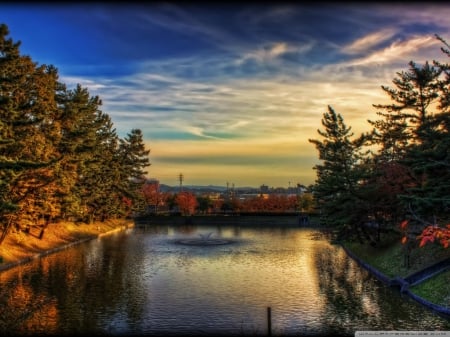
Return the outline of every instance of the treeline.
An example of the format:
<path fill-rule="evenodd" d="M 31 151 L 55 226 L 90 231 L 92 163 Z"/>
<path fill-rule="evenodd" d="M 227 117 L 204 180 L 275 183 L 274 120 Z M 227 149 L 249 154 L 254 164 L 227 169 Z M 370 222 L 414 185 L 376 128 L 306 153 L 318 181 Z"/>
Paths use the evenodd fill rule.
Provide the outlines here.
<path fill-rule="evenodd" d="M 99 97 L 90 95 L 87 89 L 79 85 L 70 90 L 58 79 L 58 71 L 53 65 L 38 65 L 28 56 L 20 55 L 20 43 L 9 38 L 8 26 L 3 23 L 0 27 L 0 205 L 1 243 L 11 228 L 25 229 L 36 224 L 45 225 L 53 218 L 74 219 L 88 222 L 127 215 L 134 208 L 145 207 L 143 197 L 139 189 L 142 185 L 145 168 L 150 165 L 148 156 L 150 152 L 145 147 L 141 130 L 133 129 L 123 139 L 118 136 L 110 117 L 100 109 L 102 103 Z"/>
<path fill-rule="evenodd" d="M 370 242 L 375 245 L 381 230 L 392 228 L 400 229 L 405 232 L 404 243 L 410 241 L 412 245 L 416 240 L 409 240 L 418 236 L 422 239 L 421 243 L 436 240 L 448 248 L 450 225 L 445 226 L 450 219 L 450 64 L 435 61 L 418 64 L 411 61 L 407 70 L 398 72 L 393 80 L 393 87 L 381 86 L 382 90 L 388 95 L 392 103 L 384 105 L 378 104 L 373 105 L 377 110 L 378 120 L 368 120 L 372 131 L 356 136 L 345 123 L 343 117 L 330 106 L 327 112 L 323 114 L 322 124 L 323 128 L 317 131 L 322 138 L 309 140 L 317 148 L 321 162 L 314 167 L 317 174 L 314 194 L 324 222 L 339 229 L 341 234 L 358 238 L 362 242 Z M 449 45 L 440 36 L 435 37 L 444 45 L 440 48 L 446 57 L 450 56 Z M 377 228 L 377 235 L 372 235 L 370 229 Z"/>
<path fill-rule="evenodd" d="M 160 213 L 179 213 L 184 215 L 207 214 L 225 214 L 229 213 L 238 214 L 250 213 L 269 214 L 296 213 L 312 213 L 314 210 L 314 203 L 313 194 L 306 192 L 297 195 L 273 194 L 266 196 L 262 194 L 241 199 L 237 196 L 233 194 L 229 194 L 222 197 L 212 199 L 208 196 L 195 195 L 192 191 L 184 191 L 176 193 L 166 192 L 160 192 L 158 182 L 150 182 L 143 185 L 142 189 L 147 206 L 147 213 L 151 214 Z"/>

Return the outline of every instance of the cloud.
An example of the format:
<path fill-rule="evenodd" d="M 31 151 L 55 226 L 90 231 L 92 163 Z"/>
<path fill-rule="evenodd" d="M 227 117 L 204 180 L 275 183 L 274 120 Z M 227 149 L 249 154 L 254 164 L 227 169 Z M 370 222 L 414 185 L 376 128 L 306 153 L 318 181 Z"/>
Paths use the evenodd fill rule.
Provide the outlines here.
<path fill-rule="evenodd" d="M 415 20 L 408 7 L 400 15 L 388 6 L 361 7 L 355 8 L 344 16 L 337 16 L 330 12 L 321 14 L 320 8 L 284 6 L 273 12 L 268 6 L 257 12 L 251 7 L 231 13 L 224 11 L 222 15 L 202 16 L 189 8 L 165 4 L 152 11 L 141 12 L 137 24 L 151 25 L 155 37 L 154 46 L 165 45 L 155 32 L 171 32 L 171 43 L 186 47 L 162 57 L 152 57 L 151 50 L 121 74 L 89 74 L 82 76 L 69 75 L 61 77 L 70 84 L 79 83 L 88 87 L 92 95 L 99 95 L 103 102 L 103 110 L 110 114 L 121 136 L 136 126 L 142 129 L 151 152 L 151 175 L 175 184 L 179 172 L 186 175 L 186 184 L 191 177 L 209 184 L 221 179 L 239 184 L 254 185 L 275 181 L 277 176 L 279 185 L 298 179 L 303 183 L 312 183 L 314 179 L 313 167 L 317 160 L 317 152 L 307 139 L 318 138 L 317 129 L 322 128 L 321 119 L 330 104 L 343 118 L 356 134 L 369 130 L 367 120 L 377 118 L 372 104 L 386 104 L 390 100 L 381 89 L 381 85 L 390 85 L 398 70 L 406 69 L 408 60 L 424 60 L 426 56 L 440 55 L 439 42 L 427 31 L 432 29 L 432 13 L 438 14 L 438 9 L 417 13 L 420 19 Z M 312 25 L 310 21 L 319 20 L 327 21 L 327 25 Z M 447 25 L 445 20 L 436 18 L 436 25 Z M 427 28 L 424 33 L 413 25 Z M 180 36 L 189 42 L 179 42 Z"/>
<path fill-rule="evenodd" d="M 351 61 L 350 64 L 355 65 L 385 64 L 390 62 L 401 61 L 405 62 L 410 55 L 416 54 L 421 49 L 435 48 L 437 50 L 438 41 L 432 36 L 429 35 L 425 36 L 416 36 L 404 41 L 399 40 L 395 41 L 385 48 L 376 51 L 365 57 Z"/>
<path fill-rule="evenodd" d="M 297 50 L 292 47 L 288 46 L 288 44 L 284 42 L 271 43 L 273 44 L 266 45 L 262 48 L 258 48 L 257 50 L 247 52 L 239 59 L 235 63 L 239 65 L 250 59 L 257 61 L 262 63 L 271 61 L 288 52 L 293 52 Z"/>
<path fill-rule="evenodd" d="M 396 31 L 393 29 L 383 29 L 383 30 L 375 32 L 358 39 L 354 41 L 350 44 L 341 49 L 342 53 L 353 54 L 366 53 L 374 47 L 376 47 L 382 43 L 390 39 L 395 35 Z"/>

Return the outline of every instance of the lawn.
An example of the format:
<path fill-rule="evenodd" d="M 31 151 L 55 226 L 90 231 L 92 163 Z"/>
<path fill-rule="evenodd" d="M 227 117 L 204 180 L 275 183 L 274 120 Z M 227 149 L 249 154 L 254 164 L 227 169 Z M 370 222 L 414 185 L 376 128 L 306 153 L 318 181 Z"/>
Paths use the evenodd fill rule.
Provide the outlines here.
<path fill-rule="evenodd" d="M 405 254 L 405 247 L 401 242 L 401 234 L 391 233 L 382 237 L 382 243 L 375 247 L 365 244 L 362 245 L 356 242 L 341 242 L 341 244 L 361 259 L 387 276 L 391 278 L 398 276 L 404 278 L 428 266 L 448 258 L 450 258 L 450 248 L 446 249 L 437 244 L 430 244 L 423 247 L 417 247 L 412 250 L 410 256 L 410 264 L 409 268 L 406 267 L 404 258 Z M 408 289 L 413 293 L 435 304 L 450 307 L 450 269 Z"/>

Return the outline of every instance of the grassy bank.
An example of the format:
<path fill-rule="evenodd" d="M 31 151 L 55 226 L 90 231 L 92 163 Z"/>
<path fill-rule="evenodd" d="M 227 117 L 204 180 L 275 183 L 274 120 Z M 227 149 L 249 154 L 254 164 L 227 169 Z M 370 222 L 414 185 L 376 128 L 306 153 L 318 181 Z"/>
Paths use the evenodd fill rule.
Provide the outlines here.
<path fill-rule="evenodd" d="M 401 238 L 399 234 L 391 233 L 382 238 L 382 243 L 377 247 L 373 247 L 367 244 L 363 245 L 356 242 L 342 242 L 340 243 L 362 260 L 390 278 L 394 278 L 397 276 L 404 278 L 429 266 L 450 257 L 450 249 L 446 249 L 439 245 L 435 244 L 427 245 L 423 247 L 413 249 L 410 254 L 410 264 L 409 269 L 405 263 L 405 246 L 400 243 Z M 435 276 L 415 286 L 409 288 L 410 291 L 426 300 L 439 305 L 450 307 L 450 288 L 448 285 L 450 282 L 450 271 L 446 271 Z"/>
<path fill-rule="evenodd" d="M 447 270 L 417 285 L 410 288 L 413 293 L 435 304 L 445 307 L 450 308 L 450 270 Z"/>
<path fill-rule="evenodd" d="M 40 228 L 36 228 L 27 233 L 20 231 L 11 231 L 0 246 L 0 266 L 6 264 L 19 262 L 26 259 L 53 249 L 67 245 L 84 239 L 93 238 L 121 227 L 126 226 L 131 226 L 134 222 L 130 220 L 119 220 L 115 219 L 103 222 L 97 222 L 90 224 L 67 222 L 53 223 L 49 224 L 43 235 L 42 239 L 39 239 Z"/>

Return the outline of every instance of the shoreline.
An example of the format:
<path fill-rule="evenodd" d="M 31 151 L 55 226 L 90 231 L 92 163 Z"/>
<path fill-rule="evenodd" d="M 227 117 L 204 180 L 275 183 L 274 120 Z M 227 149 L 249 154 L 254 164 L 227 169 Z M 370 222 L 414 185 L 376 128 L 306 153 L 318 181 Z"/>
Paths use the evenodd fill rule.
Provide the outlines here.
<path fill-rule="evenodd" d="M 370 265 L 366 263 L 353 253 L 347 248 L 342 245 L 340 245 L 344 250 L 348 256 L 354 260 L 363 268 L 370 272 L 372 275 L 385 284 L 391 287 L 398 287 L 400 292 L 405 294 L 417 302 L 437 313 L 446 317 L 450 318 L 450 308 L 438 305 L 427 300 L 413 293 L 409 289 L 410 283 L 404 279 L 398 277 L 394 278 L 390 278 L 382 273 L 378 270 Z"/>
<path fill-rule="evenodd" d="M 35 253 L 32 252 L 21 258 L 14 259 L 14 261 L 0 263 L 0 273 L 4 271 L 8 270 L 27 263 L 36 259 L 38 259 L 57 252 L 65 250 L 73 246 L 95 239 L 105 236 L 134 227 L 135 225 L 133 221 L 122 220 L 120 223 L 112 225 L 112 228 L 105 231 L 100 231 L 96 234 L 89 234 L 82 236 L 78 238 L 70 238 L 67 242 L 63 243 L 59 242 L 47 248 L 47 249 L 39 247 Z M 96 224 L 89 225 L 84 225 L 95 227 L 98 229 L 101 227 Z M 0 247 L 6 249 L 8 247 Z"/>
<path fill-rule="evenodd" d="M 35 253 L 30 253 L 26 256 L 7 263 L 0 263 L 0 273 L 27 263 L 34 260 L 69 248 L 75 245 L 79 244 L 98 238 L 109 235 L 132 228 L 139 227 L 139 224 L 132 220 L 121 220 L 121 221 L 112 225 L 112 227 L 104 231 L 101 231 L 95 234 L 90 234 L 77 238 L 70 238 L 68 242 L 62 243 L 58 242 L 46 249 L 42 249 Z M 346 254 L 360 265 L 360 266 L 368 271 L 375 277 L 385 284 L 392 287 L 398 287 L 400 292 L 405 294 L 417 302 L 423 305 L 433 311 L 439 314 L 450 318 L 450 308 L 438 305 L 427 300 L 413 293 L 409 289 L 410 284 L 407 280 L 398 277 L 394 278 L 391 278 L 382 273 L 378 270 L 365 262 L 343 245 L 339 244 L 344 250 Z M 99 231 L 100 227 L 96 224 L 89 225 L 84 225 L 97 228 Z"/>

